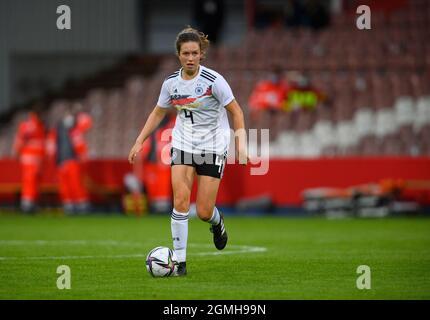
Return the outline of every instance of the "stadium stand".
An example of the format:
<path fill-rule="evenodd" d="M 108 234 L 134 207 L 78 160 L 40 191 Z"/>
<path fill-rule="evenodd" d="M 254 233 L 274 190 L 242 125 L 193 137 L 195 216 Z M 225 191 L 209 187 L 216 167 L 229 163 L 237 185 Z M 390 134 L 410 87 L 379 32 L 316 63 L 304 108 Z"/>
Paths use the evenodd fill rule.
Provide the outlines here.
<path fill-rule="evenodd" d="M 354 25 L 355 12 L 344 12 L 332 17 L 330 27 L 316 31 L 300 27 L 292 29 L 272 28 L 249 30 L 241 43 L 234 47 L 223 44 L 211 48 L 203 64 L 220 72 L 227 79 L 244 111 L 247 127 L 260 129 L 270 128 L 270 157 L 275 160 L 284 159 L 312 159 L 364 157 L 421 157 L 430 155 L 430 42 L 430 4 L 426 1 L 410 0 L 405 7 L 389 12 L 372 11 L 372 30 L 359 31 Z M 94 119 L 94 127 L 87 135 L 90 160 L 107 159 L 126 159 L 132 139 L 137 136 L 156 102 L 163 79 L 179 67 L 176 56 L 172 54 L 164 56 L 128 58 L 111 68 L 86 79 L 70 82 L 50 100 L 48 124 L 53 124 L 67 104 L 81 102 Z M 294 71 L 306 75 L 313 86 L 329 97 L 314 110 L 297 110 L 293 112 L 280 112 L 273 116 L 265 112 L 256 120 L 252 119 L 247 103 L 252 90 L 259 81 L 265 78 L 273 64 L 281 67 L 284 72 Z M 9 158 L 16 127 L 25 112 L 19 111 L 0 128 L 0 158 Z M 251 190 L 249 196 L 258 195 L 257 191 Z M 117 188 L 108 192 L 118 193 L 122 191 Z M 124 166 L 120 172 L 129 170 Z"/>
<path fill-rule="evenodd" d="M 306 29 L 279 29 L 250 30 L 238 47 L 219 46 L 210 50 L 205 64 L 223 73 L 245 110 L 245 116 L 249 119 L 246 103 L 254 85 L 266 75 L 270 62 L 275 62 L 286 71 L 294 70 L 307 74 L 314 85 L 330 97 L 330 103 L 323 104 L 314 112 L 300 112 L 296 115 L 286 114 L 276 117 L 273 124 L 270 119 L 260 119 L 258 126 L 262 128 L 271 128 L 271 156 L 276 157 L 306 157 L 363 155 L 430 155 L 430 49 L 429 18 L 430 6 L 427 1 L 409 1 L 408 7 L 386 14 L 376 12 L 372 14 L 373 31 L 358 31 L 351 22 L 351 14 L 345 13 L 334 16 L 330 27 L 316 32 Z M 59 102 L 68 103 L 77 96 L 95 119 L 95 126 L 88 136 L 91 158 L 123 158 L 127 153 L 129 145 L 122 143 L 137 135 L 149 112 L 155 104 L 159 89 L 164 76 L 178 67 L 175 57 L 166 57 L 150 78 L 139 75 L 139 59 L 131 59 L 92 78 L 70 85 L 63 90 L 64 94 L 49 105 L 53 110 Z M 5 157 L 9 154 L 11 138 L 21 114 L 17 113 L 12 121 L 3 128 L 0 135 L 1 144 L 0 155 Z"/>

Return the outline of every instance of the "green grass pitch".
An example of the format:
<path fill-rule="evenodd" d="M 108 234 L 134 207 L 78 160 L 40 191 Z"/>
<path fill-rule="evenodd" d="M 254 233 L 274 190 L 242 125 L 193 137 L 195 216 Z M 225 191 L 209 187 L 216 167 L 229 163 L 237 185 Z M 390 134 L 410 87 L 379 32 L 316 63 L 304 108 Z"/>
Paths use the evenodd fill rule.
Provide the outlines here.
<path fill-rule="evenodd" d="M 166 216 L 150 216 L 141 218 L 114 216 L 68 217 L 46 215 L 30 217 L 2 214 L 0 218 L 0 299 L 196 299 L 430 299 L 430 218 L 405 218 L 328 220 L 320 218 L 252 217 L 226 217 L 226 225 L 229 236 L 229 243 L 225 250 L 218 252 L 213 245 L 209 225 L 197 219 L 190 219 L 189 230 L 187 267 L 188 273 L 187 277 L 153 278 L 146 271 L 145 258 L 148 251 L 157 246 L 172 246 L 170 232 L 170 218 Z M 371 273 L 371 290 L 359 290 L 356 285 L 357 269 L 361 265 L 369 265 Z M 71 290 L 58 290 L 56 283 L 59 276 L 56 272 L 59 265 L 68 265 L 71 271 Z"/>

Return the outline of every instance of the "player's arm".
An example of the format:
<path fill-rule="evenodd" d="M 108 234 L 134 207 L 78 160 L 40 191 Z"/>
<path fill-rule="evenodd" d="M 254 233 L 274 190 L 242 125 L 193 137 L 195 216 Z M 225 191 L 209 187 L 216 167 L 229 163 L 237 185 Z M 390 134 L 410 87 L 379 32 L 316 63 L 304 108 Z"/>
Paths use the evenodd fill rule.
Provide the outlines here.
<path fill-rule="evenodd" d="M 235 99 L 234 99 L 225 107 L 232 117 L 234 131 L 235 133 L 235 143 L 236 155 L 238 158 L 239 164 L 246 165 L 248 162 L 247 137 L 245 128 L 245 124 L 243 112 L 241 108 Z"/>
<path fill-rule="evenodd" d="M 167 113 L 167 109 L 161 107 L 157 105 L 151 113 L 148 118 L 142 130 L 136 140 L 134 145 L 131 149 L 128 157 L 129 163 L 133 163 L 136 155 L 141 149 L 144 142 L 158 126 Z"/>

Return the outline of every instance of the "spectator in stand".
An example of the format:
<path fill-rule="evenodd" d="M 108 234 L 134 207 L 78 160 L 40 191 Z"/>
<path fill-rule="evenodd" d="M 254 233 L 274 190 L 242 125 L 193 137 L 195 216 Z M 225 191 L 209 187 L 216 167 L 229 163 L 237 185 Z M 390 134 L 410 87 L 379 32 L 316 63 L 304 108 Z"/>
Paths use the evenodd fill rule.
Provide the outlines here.
<path fill-rule="evenodd" d="M 289 84 L 284 78 L 283 72 L 281 68 L 277 66 L 273 66 L 267 79 L 257 83 L 251 94 L 248 102 L 251 112 L 251 121 L 259 127 L 257 124 L 261 118 L 261 112 L 268 112 L 274 115 L 281 109 L 287 93 L 289 89 Z"/>
<path fill-rule="evenodd" d="M 13 149 L 13 154 L 18 157 L 21 164 L 22 183 L 21 200 L 20 206 L 22 211 L 26 213 L 31 213 L 35 211 L 39 190 L 39 185 L 41 176 L 44 154 L 45 156 L 45 127 L 42 120 L 43 106 L 41 102 L 38 102 L 33 105 L 32 110 L 29 114 L 27 119 L 20 123 L 15 138 Z"/>
<path fill-rule="evenodd" d="M 291 71 L 287 75 L 289 86 L 281 106 L 281 109 L 285 111 L 303 110 L 313 110 L 317 107 L 320 102 L 325 101 L 326 98 L 324 93 L 320 91 L 311 84 L 308 77 L 298 72 Z"/>
<path fill-rule="evenodd" d="M 325 94 L 312 86 L 308 78 L 304 75 L 295 71 L 290 71 L 284 76 L 283 70 L 278 67 L 273 67 L 268 79 L 258 82 L 251 94 L 249 100 L 249 106 L 251 110 L 251 118 L 258 118 L 262 109 L 274 113 L 278 111 L 291 111 L 301 109 L 311 110 L 315 109 L 320 102 L 325 100 Z"/>
<path fill-rule="evenodd" d="M 282 69 L 278 67 L 273 67 L 267 79 L 261 81 L 257 83 L 250 96 L 249 101 L 249 105 L 252 110 L 276 110 L 280 109 L 284 100 L 286 94 L 288 90 L 289 86 L 288 82 L 284 78 Z"/>

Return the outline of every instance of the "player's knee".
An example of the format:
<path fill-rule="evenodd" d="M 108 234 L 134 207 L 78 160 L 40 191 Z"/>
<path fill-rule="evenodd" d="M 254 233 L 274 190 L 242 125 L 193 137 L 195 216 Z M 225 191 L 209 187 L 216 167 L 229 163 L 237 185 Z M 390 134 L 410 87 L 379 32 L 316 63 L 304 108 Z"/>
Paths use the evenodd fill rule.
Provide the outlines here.
<path fill-rule="evenodd" d="M 210 206 L 206 204 L 201 204 L 197 203 L 196 205 L 196 209 L 198 217 L 203 220 L 206 221 L 210 220 L 212 216 L 213 212 L 213 206 Z"/>
<path fill-rule="evenodd" d="M 184 202 L 182 203 L 175 203 L 174 207 L 176 211 L 183 213 L 185 213 L 189 211 L 189 204 L 187 204 Z"/>
<path fill-rule="evenodd" d="M 179 194 L 175 195 L 174 200 L 174 206 L 177 211 L 182 212 L 188 212 L 190 205 L 190 199 L 188 194 L 188 196 L 184 193 Z"/>

